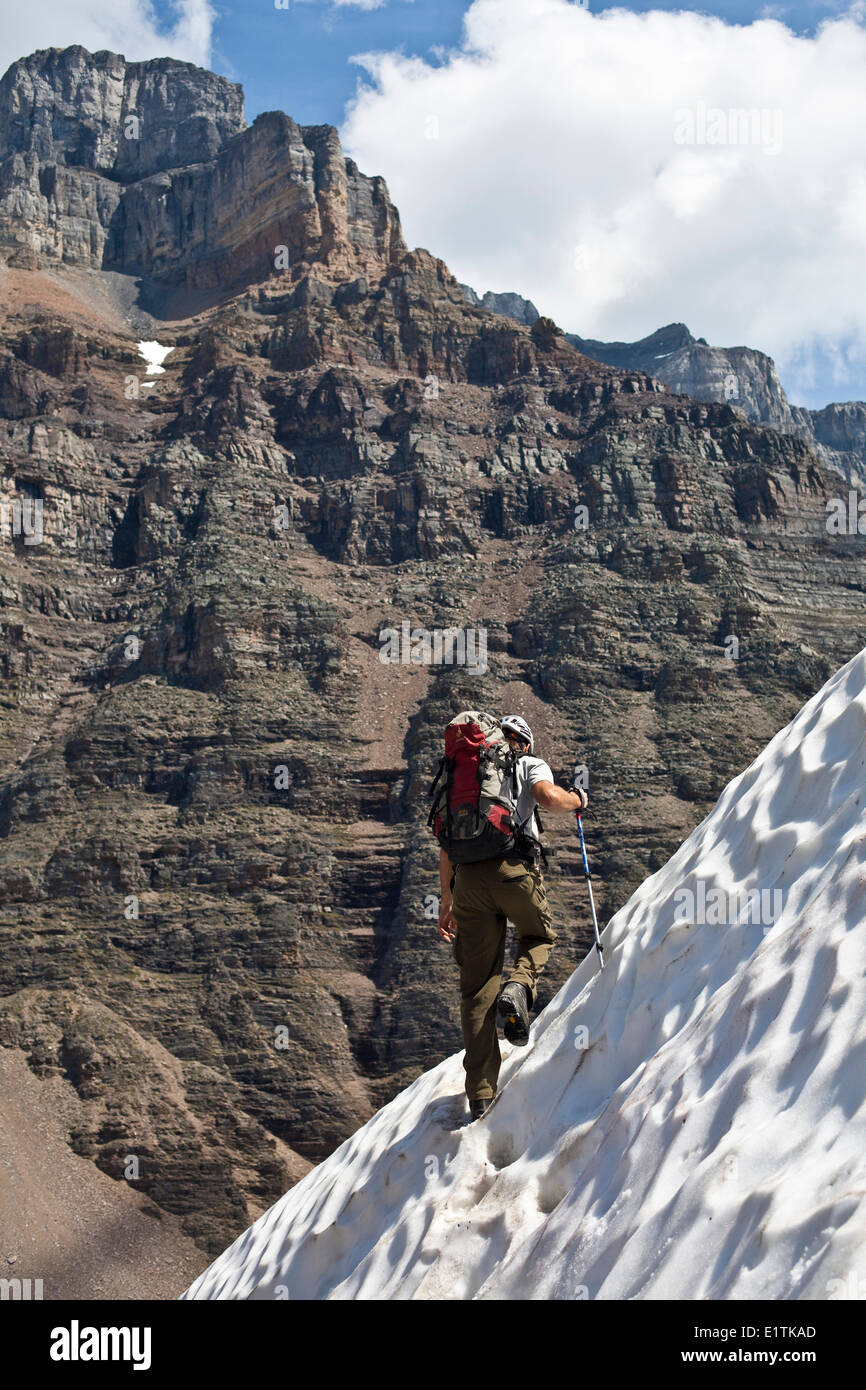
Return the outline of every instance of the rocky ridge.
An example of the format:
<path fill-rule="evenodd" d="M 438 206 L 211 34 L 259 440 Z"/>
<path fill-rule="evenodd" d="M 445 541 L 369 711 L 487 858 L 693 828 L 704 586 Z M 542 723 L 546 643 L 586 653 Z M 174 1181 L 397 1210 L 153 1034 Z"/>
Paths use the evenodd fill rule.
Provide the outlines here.
<path fill-rule="evenodd" d="M 648 372 L 674 391 L 700 401 L 724 402 L 742 411 L 748 419 L 806 440 L 828 468 L 835 470 L 853 487 L 866 487 L 866 402 L 834 403 L 818 410 L 791 405 L 781 383 L 771 356 L 749 347 L 720 348 L 709 345 L 704 338 L 695 338 L 683 323 L 672 323 L 633 343 L 585 339 L 571 332 L 565 338 L 588 357 L 623 370 Z M 493 313 L 532 325 L 539 316 L 535 304 L 516 293 L 486 294 L 481 298 L 468 286 L 463 286 L 468 300 Z"/>

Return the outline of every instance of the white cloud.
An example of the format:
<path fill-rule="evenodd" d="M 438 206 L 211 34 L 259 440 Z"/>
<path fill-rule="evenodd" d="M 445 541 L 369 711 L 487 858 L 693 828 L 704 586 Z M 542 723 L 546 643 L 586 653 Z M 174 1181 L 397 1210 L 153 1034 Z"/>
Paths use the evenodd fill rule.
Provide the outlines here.
<path fill-rule="evenodd" d="M 796 400 L 816 373 L 839 391 L 866 396 L 866 168 L 862 152 L 866 116 L 866 42 L 861 3 L 804 38 L 771 19 L 742 27 L 693 12 L 593 12 L 567 0 L 476 0 L 467 12 L 462 46 L 430 63 L 395 52 L 361 56 L 368 77 L 347 112 L 343 143 L 365 171 L 385 174 L 410 243 L 429 247 L 478 290 L 519 290 L 565 327 L 586 336 L 629 340 L 676 319 L 717 344 L 758 346 L 775 356 Z"/>
<path fill-rule="evenodd" d="M 130 61 L 162 56 L 171 56 L 207 67 L 210 63 L 214 12 L 209 0 L 174 0 L 175 20 L 170 26 L 161 25 L 149 0 L 39 0 L 38 4 L 7 4 L 0 40 L 0 71 L 4 72 L 12 62 L 36 50 L 78 44 L 93 52 L 105 49 L 123 54 Z"/>

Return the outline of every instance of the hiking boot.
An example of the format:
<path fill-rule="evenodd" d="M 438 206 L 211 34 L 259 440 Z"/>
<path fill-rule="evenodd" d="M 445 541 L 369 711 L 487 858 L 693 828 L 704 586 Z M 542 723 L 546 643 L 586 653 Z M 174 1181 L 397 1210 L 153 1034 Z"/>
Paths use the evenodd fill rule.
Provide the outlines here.
<path fill-rule="evenodd" d="M 483 1098 L 477 1098 L 470 1101 L 470 1111 L 472 1121 L 479 1119 L 492 1104 L 492 1097 L 487 1097 Z"/>
<path fill-rule="evenodd" d="M 529 1039 L 529 1027 L 528 992 L 525 986 L 519 983 L 513 982 L 504 986 L 499 997 L 497 1010 L 498 1020 L 503 1029 L 505 1039 L 517 1046 L 525 1046 Z"/>

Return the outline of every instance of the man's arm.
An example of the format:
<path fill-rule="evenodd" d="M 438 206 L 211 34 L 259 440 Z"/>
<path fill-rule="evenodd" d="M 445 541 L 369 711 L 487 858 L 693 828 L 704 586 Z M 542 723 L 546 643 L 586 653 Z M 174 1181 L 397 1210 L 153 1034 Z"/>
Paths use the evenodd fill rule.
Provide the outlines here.
<path fill-rule="evenodd" d="M 438 924 L 439 934 L 447 941 L 452 941 L 456 932 L 456 923 L 453 916 L 451 882 L 453 870 L 450 860 L 445 850 L 440 848 L 439 867 L 440 893 L 440 906 Z"/>
<path fill-rule="evenodd" d="M 588 805 L 588 795 L 583 789 L 571 791 L 558 787 L 553 782 L 541 780 L 535 783 L 531 788 L 532 794 L 538 805 L 544 809 L 556 812 L 573 812 L 585 810 Z"/>

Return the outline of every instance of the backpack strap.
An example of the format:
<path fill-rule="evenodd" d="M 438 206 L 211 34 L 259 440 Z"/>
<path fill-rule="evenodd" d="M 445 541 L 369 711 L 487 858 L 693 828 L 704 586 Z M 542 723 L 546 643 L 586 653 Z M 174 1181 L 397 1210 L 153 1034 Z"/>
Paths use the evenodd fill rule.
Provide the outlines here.
<path fill-rule="evenodd" d="M 437 772 L 428 790 L 428 796 L 432 797 L 445 767 L 446 759 L 444 755 L 440 760 Z"/>
<path fill-rule="evenodd" d="M 432 827 L 435 818 L 437 802 L 434 795 L 438 784 L 445 768 L 446 758 L 443 756 L 440 760 L 439 766 L 436 774 L 428 790 L 428 796 L 433 798 L 427 820 L 427 824 L 428 828 Z"/>
<path fill-rule="evenodd" d="M 518 796 L 517 764 L 528 754 L 521 754 L 515 757 L 513 771 L 513 794 L 516 808 Z M 525 821 L 517 828 L 522 832 L 523 826 L 529 822 L 532 818 L 533 813 L 537 814 L 537 809 L 534 805 Z M 539 828 L 542 828 L 539 820 Z"/>

